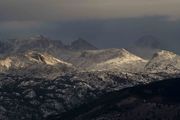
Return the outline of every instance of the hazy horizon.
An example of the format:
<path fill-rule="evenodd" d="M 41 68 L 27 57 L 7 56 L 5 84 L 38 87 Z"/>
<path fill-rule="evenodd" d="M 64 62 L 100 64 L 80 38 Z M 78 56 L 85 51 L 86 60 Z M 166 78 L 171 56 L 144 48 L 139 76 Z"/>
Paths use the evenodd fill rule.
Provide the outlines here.
<path fill-rule="evenodd" d="M 143 36 L 147 35 L 151 35 L 157 37 L 160 42 L 167 45 L 170 49 L 178 52 L 180 49 L 177 43 L 179 43 L 180 35 L 178 31 L 180 31 L 180 1 L 176 0 L 154 0 L 150 1 L 144 0 L 136 0 L 132 1 L 128 0 L 85 0 L 75 0 L 77 1 L 69 0 L 48 0 L 44 1 L 40 0 L 26 0 L 22 1 L 14 0 L 7 0 L 5 1 L 0 1 L 0 39 L 21 38 L 30 36 L 34 36 L 38 34 L 44 35 L 52 39 L 60 40 L 65 43 L 69 43 L 79 37 L 81 37 L 87 40 L 91 43 L 100 48 L 119 48 L 128 46 Z"/>

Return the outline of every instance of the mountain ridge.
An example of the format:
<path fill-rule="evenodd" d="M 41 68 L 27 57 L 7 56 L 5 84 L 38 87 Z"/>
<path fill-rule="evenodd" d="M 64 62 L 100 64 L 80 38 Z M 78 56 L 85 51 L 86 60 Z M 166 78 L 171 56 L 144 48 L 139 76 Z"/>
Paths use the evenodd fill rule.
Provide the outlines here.
<path fill-rule="evenodd" d="M 50 66 L 55 67 L 59 65 L 63 65 L 65 66 L 72 67 L 73 65 L 71 64 L 58 59 L 47 53 L 41 53 L 33 51 L 30 51 L 23 54 L 14 55 L 6 57 L 5 58 L 0 60 L 0 67 L 1 71 L 7 71 L 13 69 L 17 69 L 15 70 L 22 69 L 29 69 L 30 67 L 40 65 L 39 68 L 42 64 L 42 66 L 47 65 L 45 66 Z"/>
<path fill-rule="evenodd" d="M 122 51 L 118 54 L 120 55 L 116 57 L 108 60 L 101 63 L 96 64 L 92 69 L 101 70 L 111 70 L 116 69 L 114 70 L 119 70 L 119 69 L 127 71 L 127 72 L 129 71 L 133 72 L 131 71 L 135 71 L 137 72 L 138 70 L 136 65 L 140 64 L 144 65 L 143 64 L 147 63 L 147 60 L 145 60 L 131 53 L 124 49 L 122 49 Z M 134 69 L 135 69 L 136 70 L 131 70 Z M 134 65 L 134 68 L 133 67 Z"/>
<path fill-rule="evenodd" d="M 11 49 L 12 53 L 26 52 L 28 50 L 33 50 L 41 52 L 48 51 L 52 51 L 52 52 L 64 50 L 83 50 L 98 49 L 91 44 L 85 40 L 81 38 L 78 39 L 73 41 L 70 45 L 67 45 L 63 43 L 59 40 L 52 40 L 42 35 L 36 35 L 38 36 L 29 37 L 29 38 L 11 39 L 4 41 L 0 41 L 0 49 L 2 54 L 7 52 L 11 52 L 8 50 Z M 1 50 L 2 49 L 4 50 Z"/>
<path fill-rule="evenodd" d="M 27 119 L 32 120 L 42 120 L 55 117 L 61 118 L 63 113 L 66 113 L 92 101 L 99 99 L 106 100 L 110 98 L 107 94 L 114 95 L 113 93 L 122 90 L 126 91 L 121 95 L 129 95 L 128 90 L 132 88 L 131 94 L 137 91 L 138 85 L 145 86 L 147 85 L 146 89 L 140 89 L 140 93 L 145 92 L 143 95 L 162 92 L 164 89 L 159 88 L 154 92 L 153 90 L 149 89 L 148 84 L 158 81 L 162 81 L 166 79 L 179 78 L 180 74 L 180 56 L 172 52 L 163 50 L 152 55 L 150 59 L 145 59 L 122 48 L 100 49 L 84 49 L 82 44 L 80 45 L 83 50 L 74 50 L 67 46 L 62 45 L 62 43 L 58 41 L 52 41 L 42 36 L 38 36 L 24 40 L 13 40 L 18 46 L 12 46 L 12 51 L 8 50 L 4 56 L 2 54 L 0 61 L 0 117 L 4 120 L 12 120 L 16 119 L 21 120 Z M 122 108 L 126 111 L 131 107 L 137 106 L 137 109 L 130 110 L 130 117 L 134 115 L 140 117 L 145 113 L 148 117 L 150 111 L 154 111 L 154 107 L 155 105 L 148 102 L 146 103 L 147 99 L 142 98 L 143 96 L 138 97 L 136 96 L 132 96 L 121 100 L 115 108 Z M 95 112 L 94 116 L 104 111 L 108 114 L 101 114 L 96 118 L 100 117 L 109 119 L 114 117 L 120 119 L 113 115 L 118 115 L 116 111 L 112 114 L 107 111 L 111 111 L 114 112 L 112 104 L 105 102 L 107 106 L 101 107 L 102 104 L 98 104 L 99 108 L 98 107 L 95 111 L 86 113 L 85 115 L 82 112 L 82 117 L 88 118 L 86 115 L 91 115 Z M 154 97 L 150 100 L 161 100 L 161 95 L 160 97 Z M 166 106 L 162 106 L 162 111 L 166 108 L 171 109 L 165 105 Z M 138 111 L 138 108 L 148 108 L 143 110 Z M 121 115 L 129 116 L 129 112 Z M 107 95 L 103 99 L 100 96 Z M 79 43 L 83 43 L 81 39 Z M 118 96 L 122 94 L 115 94 Z M 117 112 L 123 112 L 121 110 Z M 100 110 L 97 113 L 96 110 Z M 70 114 L 67 114 L 69 118 Z"/>
<path fill-rule="evenodd" d="M 24 53 L 7 55 L 1 59 L 0 60 L 1 71 L 6 71 L 2 68 L 4 67 L 7 71 L 7 69 L 14 65 L 14 68 L 25 68 L 29 66 L 29 65 L 33 65 L 41 63 L 49 65 L 63 64 L 67 66 L 73 66 L 77 68 L 77 70 L 94 71 L 110 71 L 133 72 L 155 72 L 153 73 L 164 72 L 170 73 L 177 72 L 175 73 L 180 72 L 180 56 L 172 52 L 164 50 L 162 50 L 154 54 L 151 59 L 147 60 L 135 55 L 124 49 L 106 49 L 102 50 L 85 50 L 77 52 L 78 54 L 75 52 L 72 53 L 76 56 L 71 56 L 71 58 L 70 59 L 66 59 L 59 57 L 53 57 L 54 55 L 47 53 L 49 52 L 44 52 L 32 51 L 30 50 Z"/>

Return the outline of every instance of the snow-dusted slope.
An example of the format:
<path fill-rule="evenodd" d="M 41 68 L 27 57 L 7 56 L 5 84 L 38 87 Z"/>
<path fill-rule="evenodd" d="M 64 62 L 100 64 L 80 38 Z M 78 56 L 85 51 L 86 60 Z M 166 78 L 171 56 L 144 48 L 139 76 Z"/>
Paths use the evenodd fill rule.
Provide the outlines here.
<path fill-rule="evenodd" d="M 121 49 L 121 52 L 120 50 L 119 55 L 113 58 L 99 63 L 91 67 L 92 70 L 101 70 L 99 71 L 104 70 L 115 70 L 127 72 L 136 72 L 141 71 L 147 62 L 147 61 L 137 56 L 132 54 L 126 50 L 125 49 Z"/>
<path fill-rule="evenodd" d="M 72 53 L 70 58 L 69 56 L 69 59 L 64 60 L 67 61 L 71 63 L 74 63 L 72 64 L 79 68 L 85 69 L 91 67 L 89 66 L 96 65 L 98 63 L 103 62 L 116 57 L 120 54 L 122 50 L 120 49 L 110 48 L 112 49 L 108 49 L 94 50 L 86 50 L 75 52 L 73 54 Z"/>
<path fill-rule="evenodd" d="M 71 66 L 72 66 L 72 64 L 65 62 L 56 58 L 52 56 L 47 53 L 41 53 L 33 51 L 31 51 L 24 54 L 21 54 L 9 56 L 5 58 L 0 60 L 0 71 L 6 71 L 12 69 L 23 69 L 27 68 L 28 69 L 33 66 L 35 66 L 39 67 L 44 65 L 57 67 L 58 65 Z"/>
<path fill-rule="evenodd" d="M 66 65 L 71 66 L 72 64 L 65 62 L 54 57 L 47 53 L 42 53 L 44 54 L 35 52 L 31 51 L 33 52 L 29 52 L 26 54 L 25 55 L 30 61 L 39 63 L 43 63 L 49 65 L 63 64 Z"/>
<path fill-rule="evenodd" d="M 7 59 L 0 60 L 0 66 L 3 67 L 7 68 L 7 69 L 11 67 L 12 61 L 10 58 L 5 58 Z"/>
<path fill-rule="evenodd" d="M 180 71 L 180 56 L 176 55 L 175 53 L 163 50 L 159 52 L 158 52 L 155 54 L 154 54 L 153 58 L 149 61 L 145 68 L 146 71 L 155 73 L 160 72 L 162 72 L 175 73 Z"/>

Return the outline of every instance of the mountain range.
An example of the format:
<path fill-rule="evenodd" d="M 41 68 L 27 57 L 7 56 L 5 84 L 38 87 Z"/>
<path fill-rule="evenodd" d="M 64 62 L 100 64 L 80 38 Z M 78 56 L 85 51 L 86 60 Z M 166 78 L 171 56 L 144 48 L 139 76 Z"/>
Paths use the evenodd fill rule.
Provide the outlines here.
<path fill-rule="evenodd" d="M 154 93 L 153 88 L 154 84 L 164 88 L 164 83 L 170 83 L 180 77 L 180 56 L 170 51 L 164 50 L 154 37 L 150 36 L 144 37 L 137 41 L 131 49 L 119 48 L 99 49 L 85 40 L 81 38 L 74 41 L 69 45 L 64 44 L 58 40 L 51 40 L 46 37 L 41 35 L 24 39 L 13 39 L 5 41 L 0 41 L 0 117 L 4 120 L 12 120 L 16 119 L 21 120 L 42 120 L 51 118 L 56 120 L 60 119 L 63 120 L 72 119 L 80 120 L 86 118 L 86 117 L 93 120 L 108 119 L 112 118 L 112 120 L 119 119 L 118 115 L 125 120 L 130 120 L 121 116 L 128 116 L 134 110 L 131 109 L 137 110 L 137 114 L 132 114 L 135 116 L 139 115 L 143 105 L 152 111 L 154 100 L 158 99 L 162 99 L 161 93 L 155 96 L 158 98 L 150 97 L 150 101 L 142 97 L 150 93 Z M 145 56 L 139 52 L 135 51 L 138 49 L 144 52 L 149 51 Z M 130 112 L 124 112 L 117 107 L 116 103 L 124 109 L 122 110 L 129 110 Z M 147 91 L 144 89 L 150 87 L 147 93 L 138 93 L 141 91 Z M 70 112 L 79 109 L 75 116 Z M 104 103 L 99 102 L 95 105 L 91 103 L 104 100 Z M 82 106 L 88 106 L 91 104 L 94 106 L 83 108 Z M 166 112 L 160 109 L 163 116 Z M 108 97 L 113 99 L 104 99 L 103 96 Z M 143 101 L 149 101 L 142 104 L 135 104 L 140 103 Z M 170 82 L 163 82 L 166 78 Z M 105 107 L 112 103 L 112 107 Z M 99 111 L 103 111 L 98 116 L 97 115 Z M 162 87 L 160 83 L 157 83 L 162 81 L 163 85 Z M 146 117 L 141 114 L 142 118 L 145 119 Z M 143 86 L 139 91 L 139 86 Z M 119 95 L 124 97 L 119 99 Z M 146 116 L 148 109 L 144 114 Z M 109 113 L 110 109 L 113 113 Z M 157 112 L 155 115 L 161 114 Z M 108 116 L 104 116 L 106 112 Z M 133 90 L 137 91 L 134 94 Z M 163 100 L 159 102 L 162 104 Z M 72 117 L 68 118 L 70 114 Z M 163 109 L 166 106 L 162 106 Z M 115 100 L 117 96 L 117 101 Z"/>
<path fill-rule="evenodd" d="M 2 50 L 5 50 L 1 52 L 0 67 L 1 65 L 0 71 L 8 71 L 8 69 L 14 69 L 25 68 L 29 69 L 29 66 L 45 63 L 42 65 L 58 66 L 54 63 L 62 64 L 66 66 L 72 65 L 78 71 L 109 71 L 134 72 L 171 72 L 171 73 L 175 72 L 179 72 L 180 66 L 180 57 L 174 53 L 164 50 L 160 50 L 159 44 L 155 38 L 151 36 L 146 36 L 140 39 L 140 42 L 136 42 L 135 46 L 139 46 L 143 51 L 145 47 L 146 48 L 151 49 L 155 51 L 158 49 L 158 51 L 153 54 L 149 59 L 145 57 L 141 57 L 132 53 L 125 49 L 98 49 L 86 41 L 81 38 L 74 41 L 69 45 L 64 45 L 61 41 L 55 40 L 51 40 L 41 35 L 33 37 L 31 37 L 28 39 L 17 39 L 6 41 L 2 41 L 0 45 Z"/>

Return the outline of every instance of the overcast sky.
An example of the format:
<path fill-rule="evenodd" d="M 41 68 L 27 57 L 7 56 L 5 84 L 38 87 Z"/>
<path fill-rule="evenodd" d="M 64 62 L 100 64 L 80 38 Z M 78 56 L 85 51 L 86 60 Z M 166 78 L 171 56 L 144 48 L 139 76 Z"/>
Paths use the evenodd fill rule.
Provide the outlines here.
<path fill-rule="evenodd" d="M 179 33 L 180 31 L 180 0 L 0 0 L 0 38 L 7 38 L 28 36 L 38 34 L 44 34 L 54 39 L 60 39 L 65 42 L 69 42 L 78 37 L 81 36 L 100 47 L 121 47 L 126 44 L 135 40 L 144 35 L 150 34 L 156 36 L 163 42 L 172 44 L 169 45 L 173 46 L 178 45 L 173 43 L 179 43 L 180 37 Z"/>
<path fill-rule="evenodd" d="M 178 19 L 180 16 L 180 1 L 178 0 L 1 0 L 0 3 L 0 12 L 1 20 L 10 21 L 48 21 L 71 20 L 94 19 L 105 19 L 120 18 L 129 17 L 150 16 L 160 15 L 163 16 L 169 16 L 171 20 L 172 19 Z"/>

